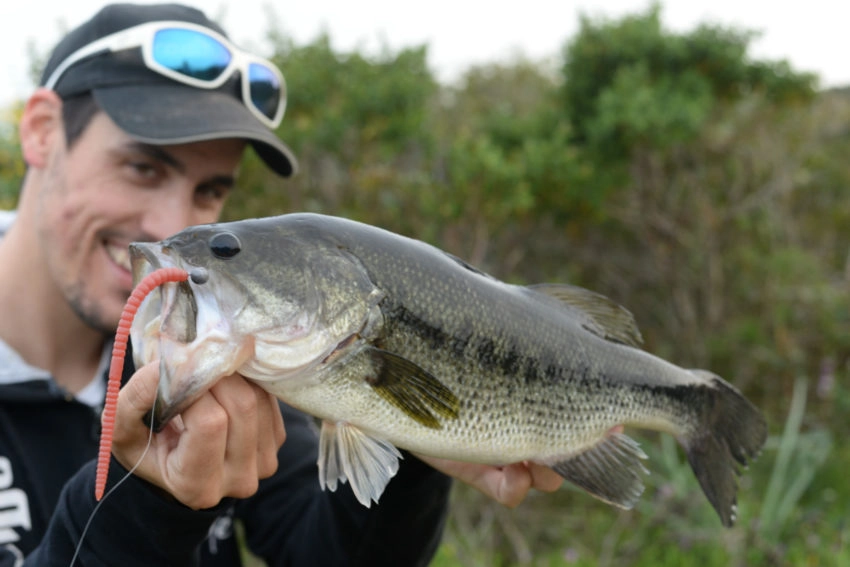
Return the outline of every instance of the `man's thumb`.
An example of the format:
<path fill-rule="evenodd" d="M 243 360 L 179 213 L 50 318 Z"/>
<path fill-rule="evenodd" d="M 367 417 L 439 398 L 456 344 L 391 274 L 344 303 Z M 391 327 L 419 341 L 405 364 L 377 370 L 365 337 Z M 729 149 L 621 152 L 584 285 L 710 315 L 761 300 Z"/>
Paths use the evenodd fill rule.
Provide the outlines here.
<path fill-rule="evenodd" d="M 126 384 L 122 388 L 119 393 L 117 415 L 137 421 L 150 411 L 156 398 L 160 371 L 159 366 L 159 360 L 155 360 L 139 368 Z"/>

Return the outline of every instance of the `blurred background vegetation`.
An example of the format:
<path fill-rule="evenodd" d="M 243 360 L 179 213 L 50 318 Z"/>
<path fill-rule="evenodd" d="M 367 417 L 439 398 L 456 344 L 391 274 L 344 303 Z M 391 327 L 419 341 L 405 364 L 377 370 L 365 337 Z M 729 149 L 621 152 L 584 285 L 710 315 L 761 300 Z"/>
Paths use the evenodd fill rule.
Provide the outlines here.
<path fill-rule="evenodd" d="M 842 442 L 850 432 L 850 296 L 850 90 L 821 90 L 816 76 L 790 68 L 786 62 L 753 60 L 748 54 L 753 32 L 706 24 L 684 34 L 663 29 L 658 5 L 621 19 L 583 18 L 577 35 L 567 38 L 555 64 L 518 59 L 470 69 L 456 85 L 439 84 L 428 66 L 427 46 L 415 46 L 371 56 L 333 51 L 330 36 L 296 46 L 272 20 L 269 36 L 274 58 L 288 78 L 288 111 L 279 132 L 299 156 L 301 172 L 293 181 L 280 181 L 249 154 L 227 214 L 228 220 L 304 210 L 346 216 L 428 241 L 514 284 L 566 281 L 602 292 L 633 310 L 650 351 L 686 367 L 710 368 L 739 387 L 768 414 L 771 436 L 764 454 L 743 477 L 738 526 L 723 530 L 674 442 L 667 436 L 638 435 L 651 458 L 648 488 L 636 510 L 621 512 L 569 487 L 553 495 L 534 494 L 516 510 L 503 509 L 465 487 L 456 487 L 448 530 L 434 566 L 583 565 L 653 566 L 678 565 L 850 565 L 850 446 Z M 0 124 L 0 208 L 13 207 L 23 170 L 15 136 L 13 106 Z"/>

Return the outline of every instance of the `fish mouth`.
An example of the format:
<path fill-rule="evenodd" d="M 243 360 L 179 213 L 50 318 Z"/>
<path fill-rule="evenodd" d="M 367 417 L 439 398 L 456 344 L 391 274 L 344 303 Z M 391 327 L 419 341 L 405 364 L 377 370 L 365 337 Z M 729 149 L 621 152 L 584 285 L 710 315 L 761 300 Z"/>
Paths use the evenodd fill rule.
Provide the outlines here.
<path fill-rule="evenodd" d="M 146 326 L 157 320 L 160 325 L 160 335 L 182 343 L 191 343 L 196 337 L 198 307 L 193 289 L 188 281 L 169 282 L 159 286 L 160 294 L 148 293 L 135 317 L 140 317 Z M 183 268 L 179 263 L 172 260 L 168 248 L 156 243 L 132 243 L 129 248 L 134 281 L 137 285 L 145 277 L 159 269 L 172 267 Z"/>
<path fill-rule="evenodd" d="M 130 336 L 133 346 L 134 361 L 137 368 L 156 359 L 160 358 L 160 378 L 154 408 L 143 417 L 145 424 L 159 431 L 175 416 L 185 409 L 185 401 L 192 395 L 187 386 L 179 384 L 171 376 L 171 368 L 163 353 L 166 344 L 188 344 L 196 339 L 198 309 L 195 296 L 188 281 L 166 283 L 148 294 L 141 303 L 131 325 Z M 129 245 L 129 259 L 132 269 L 133 279 L 136 285 L 144 278 L 158 269 L 172 267 L 181 267 L 169 253 L 169 249 L 160 243 L 137 243 Z"/>
<path fill-rule="evenodd" d="M 176 267 L 176 262 L 169 261 L 168 249 L 158 243 L 138 242 L 134 242 L 129 245 L 128 250 L 128 266 L 133 275 L 134 282 L 138 283 L 146 276 L 158 269 L 168 267 Z"/>

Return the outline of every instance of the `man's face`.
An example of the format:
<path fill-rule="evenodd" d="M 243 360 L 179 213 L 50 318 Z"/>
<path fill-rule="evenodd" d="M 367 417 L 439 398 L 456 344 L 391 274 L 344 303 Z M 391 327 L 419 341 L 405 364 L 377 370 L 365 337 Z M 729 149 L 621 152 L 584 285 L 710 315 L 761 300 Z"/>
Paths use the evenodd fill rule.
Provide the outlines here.
<path fill-rule="evenodd" d="M 133 287 L 129 264 L 128 245 L 134 241 L 162 240 L 190 225 L 217 221 L 230 189 L 246 143 L 242 140 L 228 139 L 169 146 L 152 146 L 134 141 L 116 126 L 104 112 L 98 112 L 86 129 L 70 149 L 60 148 L 52 154 L 45 172 L 45 180 L 39 196 L 39 235 L 49 273 L 73 309 L 87 324 L 111 335 L 116 328 L 125 302 Z"/>

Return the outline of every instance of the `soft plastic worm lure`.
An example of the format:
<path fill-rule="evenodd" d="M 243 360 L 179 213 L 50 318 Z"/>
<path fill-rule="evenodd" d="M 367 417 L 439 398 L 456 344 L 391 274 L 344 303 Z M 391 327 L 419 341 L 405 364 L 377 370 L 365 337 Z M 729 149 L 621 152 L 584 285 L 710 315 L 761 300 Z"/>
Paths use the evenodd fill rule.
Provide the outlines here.
<path fill-rule="evenodd" d="M 101 500 L 105 489 L 107 478 L 115 424 L 115 417 L 128 337 L 132 321 L 143 299 L 153 290 L 164 283 L 185 281 L 191 276 L 187 271 L 173 267 L 159 269 L 146 276 L 137 284 L 125 305 L 116 333 L 109 372 L 107 390 L 102 418 L 102 426 L 96 474 L 95 496 L 97 501 Z M 198 280 L 204 278 L 205 274 L 193 275 L 193 280 L 200 284 Z"/>

